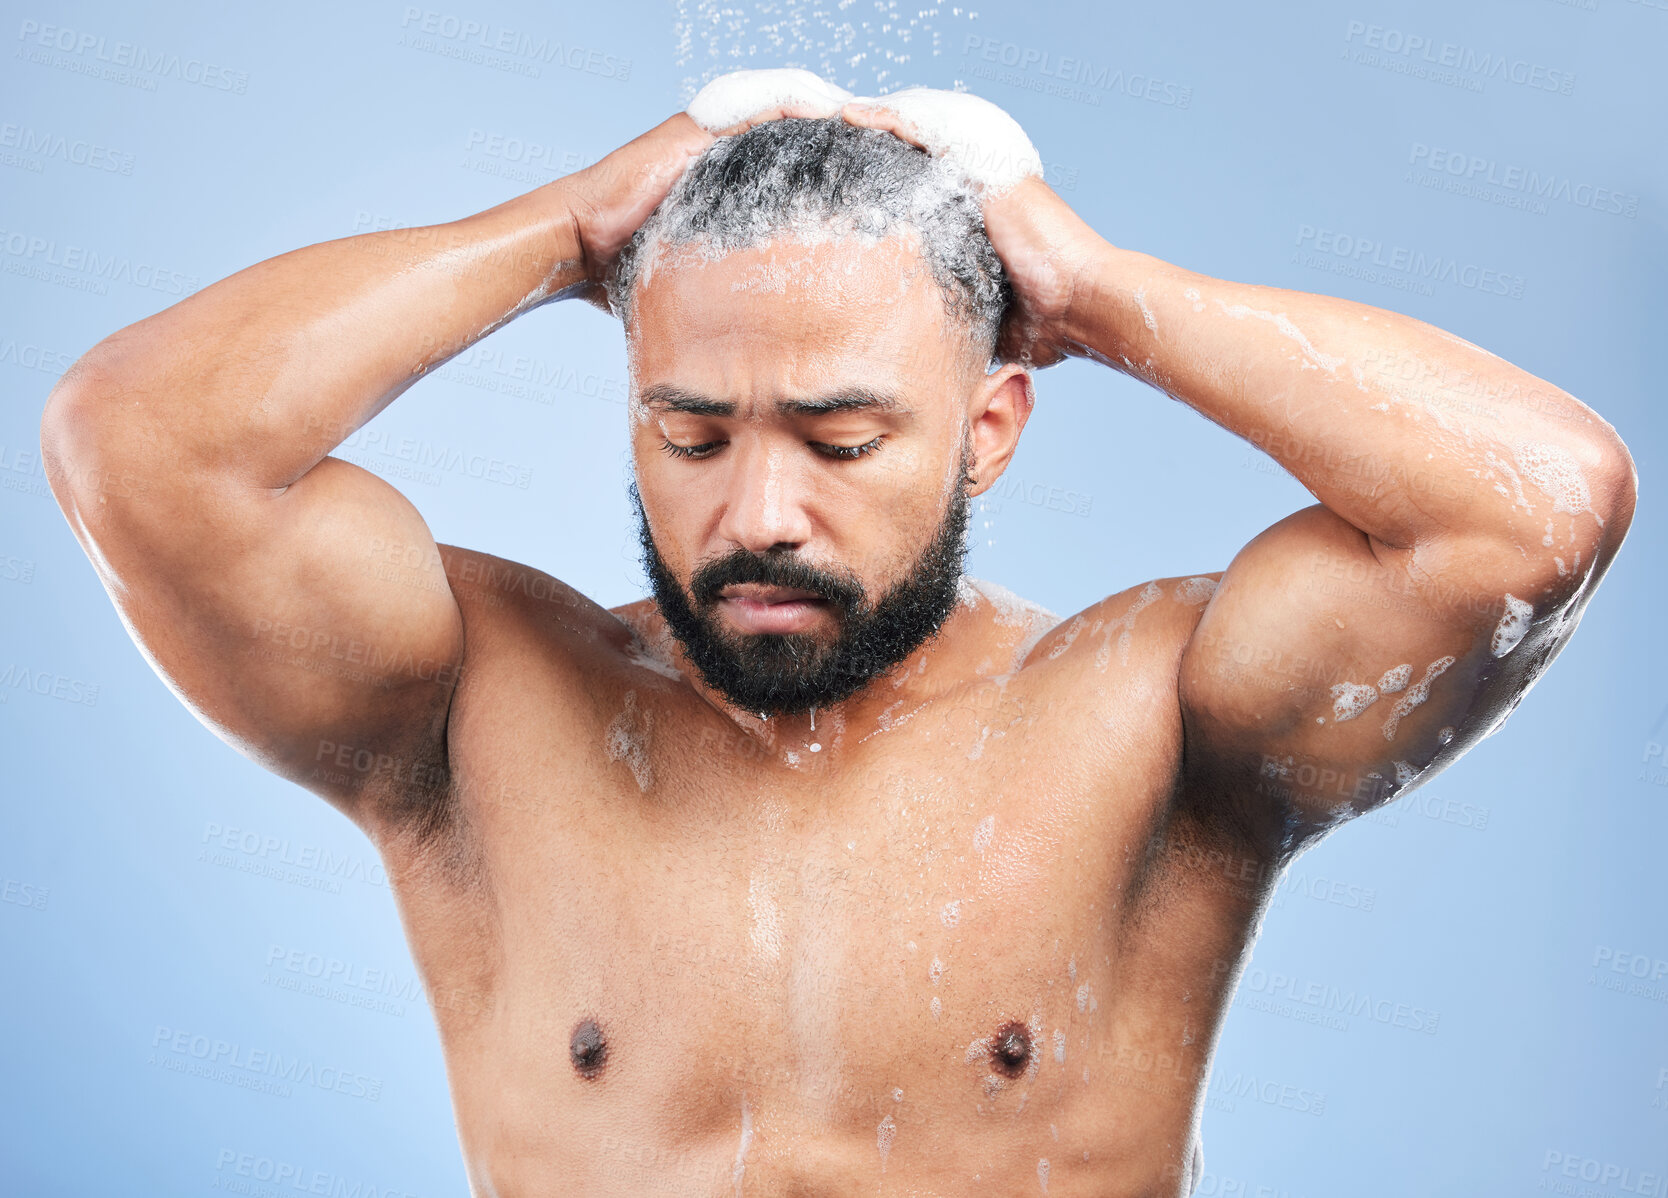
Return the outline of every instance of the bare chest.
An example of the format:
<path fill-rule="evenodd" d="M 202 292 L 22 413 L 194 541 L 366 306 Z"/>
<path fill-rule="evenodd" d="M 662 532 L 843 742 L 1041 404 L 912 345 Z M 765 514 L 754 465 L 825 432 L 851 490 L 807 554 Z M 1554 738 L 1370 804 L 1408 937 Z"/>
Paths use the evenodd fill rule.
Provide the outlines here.
<path fill-rule="evenodd" d="M 406 916 L 415 949 L 434 985 L 484 996 L 467 1010 L 436 1003 L 460 1110 L 491 1107 L 495 1116 L 477 1134 L 521 1152 L 548 1135 L 550 1111 L 639 1156 L 683 1152 L 717 1172 L 732 1150 L 753 1153 L 755 1174 L 775 1147 L 826 1145 L 825 1175 L 885 1165 L 926 1175 L 950 1145 L 978 1144 L 994 1124 L 1045 1153 L 1073 1128 L 1073 1160 L 1105 1144 L 1106 1120 L 1129 1099 L 1157 1118 L 1153 1095 L 1117 1089 L 1118 1062 L 1152 1033 L 1141 970 L 1127 935 L 1126 897 L 1167 801 L 1171 764 L 1148 738 L 1111 734 L 1102 714 L 991 692 L 911 711 L 864 739 L 837 730 L 797 748 L 798 765 L 784 769 L 785 750 L 709 724 L 688 724 L 650 688 L 626 688 L 603 703 L 587 753 L 542 743 L 535 727 L 500 727 L 498 745 L 458 755 L 458 789 L 483 880 L 467 930 L 450 914 Z M 1181 1078 L 1187 1021 L 1204 1013 L 1177 1008 L 1173 1072 Z M 1176 1084 L 1170 1105 L 1184 1116 L 1191 1091 Z"/>

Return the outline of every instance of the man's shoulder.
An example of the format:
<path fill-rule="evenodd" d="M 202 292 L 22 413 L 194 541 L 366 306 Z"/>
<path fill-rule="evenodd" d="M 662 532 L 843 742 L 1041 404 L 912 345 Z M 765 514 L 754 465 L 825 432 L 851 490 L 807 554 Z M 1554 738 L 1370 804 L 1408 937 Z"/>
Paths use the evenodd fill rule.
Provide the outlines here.
<path fill-rule="evenodd" d="M 447 577 L 462 614 L 465 633 L 465 675 L 504 670 L 576 668 L 587 688 L 616 673 L 623 685 L 635 685 L 644 670 L 670 681 L 681 681 L 682 676 L 672 664 L 671 641 L 652 599 L 645 598 L 609 608 L 542 570 L 484 552 L 441 545 Z"/>
<path fill-rule="evenodd" d="M 1123 671 L 1148 666 L 1175 666 L 1214 594 L 1221 572 L 1158 578 L 1134 585 L 1096 602 L 1067 618 L 1056 617 L 1026 650 L 1022 666 L 1029 670 L 1057 665 L 1069 669 L 1084 668 L 1098 672 Z"/>
<path fill-rule="evenodd" d="M 1109 743 L 1131 753 L 1118 767 L 1118 784 L 1125 787 L 1145 770 L 1149 794 L 1163 801 L 1153 808 L 1154 845 L 1173 854 L 1171 864 L 1194 866 L 1226 847 L 1260 861 L 1278 827 L 1269 821 L 1274 809 L 1213 780 L 1189 775 L 1184 744 L 1187 738 L 1180 683 L 1184 656 L 1215 593 L 1223 572 L 1160 577 L 1123 589 L 1063 620 L 1038 640 L 1026 659 L 1025 672 L 1038 678 L 1037 687 L 1086 716 L 1078 722 L 1090 744 L 1100 727 L 1112 735 Z"/>
<path fill-rule="evenodd" d="M 575 608 L 589 601 L 575 589 L 546 573 L 530 566 L 481 551 L 443 544 L 439 548 L 447 578 L 460 604 L 486 611 L 498 611 L 529 603 Z"/>
<path fill-rule="evenodd" d="M 1025 612 L 1033 631 L 1015 646 L 1013 670 L 1002 681 L 1019 702 L 1033 702 L 1056 714 L 1058 735 L 1081 748 L 1115 753 L 1124 776 L 1137 769 L 1151 775 L 1153 794 L 1166 793 L 1180 760 L 1182 730 L 1178 680 L 1183 652 L 1215 590 L 1217 575 L 1197 574 L 1154 579 L 1128 587 L 1064 618 L 1012 595 L 1007 600 L 1010 613 Z"/>

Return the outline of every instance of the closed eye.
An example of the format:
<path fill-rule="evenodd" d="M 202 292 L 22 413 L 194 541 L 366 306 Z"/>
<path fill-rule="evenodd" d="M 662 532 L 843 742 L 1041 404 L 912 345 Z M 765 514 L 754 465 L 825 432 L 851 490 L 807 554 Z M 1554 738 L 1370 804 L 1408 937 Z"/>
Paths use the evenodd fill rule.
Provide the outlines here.
<path fill-rule="evenodd" d="M 816 451 L 826 457 L 842 461 L 854 461 L 875 452 L 881 447 L 885 438 L 882 434 L 861 445 L 847 446 L 816 442 L 807 443 Z M 698 460 L 710 457 L 724 445 L 723 440 L 685 446 L 664 439 L 660 448 L 669 455 L 680 458 Z"/>
<path fill-rule="evenodd" d="M 678 445 L 668 440 L 663 440 L 662 449 L 671 456 L 690 459 L 700 459 L 708 457 L 724 443 L 718 441 L 689 446 Z"/>
<path fill-rule="evenodd" d="M 864 444 L 855 446 L 843 446 L 824 443 L 811 442 L 812 447 L 826 456 L 839 460 L 856 460 L 877 451 L 884 440 L 883 434 Z"/>

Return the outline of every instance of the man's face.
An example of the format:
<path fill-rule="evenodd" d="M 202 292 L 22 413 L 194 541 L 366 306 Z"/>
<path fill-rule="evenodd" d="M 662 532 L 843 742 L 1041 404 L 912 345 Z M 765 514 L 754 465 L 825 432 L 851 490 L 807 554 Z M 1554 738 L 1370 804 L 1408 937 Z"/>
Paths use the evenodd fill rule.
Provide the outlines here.
<path fill-rule="evenodd" d="M 745 711 L 795 712 L 844 700 L 916 650 L 950 615 L 961 570 L 969 497 L 983 490 L 1005 464 L 1019 421 L 1001 416 L 1018 388 L 997 385 L 1013 368 L 988 376 L 944 312 L 942 296 L 910 242 L 895 238 L 869 245 L 852 239 L 807 245 L 782 240 L 708 261 L 692 249 L 671 250 L 637 284 L 630 335 L 633 382 L 631 435 L 645 564 L 663 617 L 708 685 Z"/>

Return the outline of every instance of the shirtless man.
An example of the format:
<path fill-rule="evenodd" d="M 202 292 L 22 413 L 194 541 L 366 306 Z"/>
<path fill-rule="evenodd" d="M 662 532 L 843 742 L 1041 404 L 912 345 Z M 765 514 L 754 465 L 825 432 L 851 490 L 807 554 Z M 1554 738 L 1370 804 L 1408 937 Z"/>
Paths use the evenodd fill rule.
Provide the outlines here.
<path fill-rule="evenodd" d="M 1280 869 L 1335 826 L 1422 783 L 1495 729 L 1566 641 L 1627 532 L 1636 490 L 1630 455 L 1607 422 L 1556 387 L 1420 321 L 1344 300 L 1221 281 L 1107 243 L 1036 177 L 975 192 L 941 187 L 950 153 L 899 110 L 781 102 L 714 133 L 680 112 L 594 166 L 459 222 L 319 243 L 260 263 L 102 341 L 68 373 L 47 404 L 42 433 L 54 491 L 136 642 L 184 703 L 235 749 L 333 803 L 378 846 L 439 1024 L 467 1169 L 475 1195 L 1183 1195 L 1198 1182 L 1201 1102 L 1222 1017 Z M 624 314 L 632 373 L 629 433 L 653 598 L 609 611 L 533 568 L 434 542 L 417 510 L 385 481 L 328 453 L 432 368 L 530 307 L 577 295 Z M 1063 620 L 960 573 L 967 504 L 1003 472 L 1032 407 L 1028 370 L 1074 354 L 1138 376 L 1270 453 L 1321 501 L 1272 525 L 1216 574 L 1142 582 Z M 764 240 L 722 245 L 745 216 Z M 841 213 L 881 223 L 840 237 Z M 1110 409 L 1092 435 L 1119 436 Z"/>

